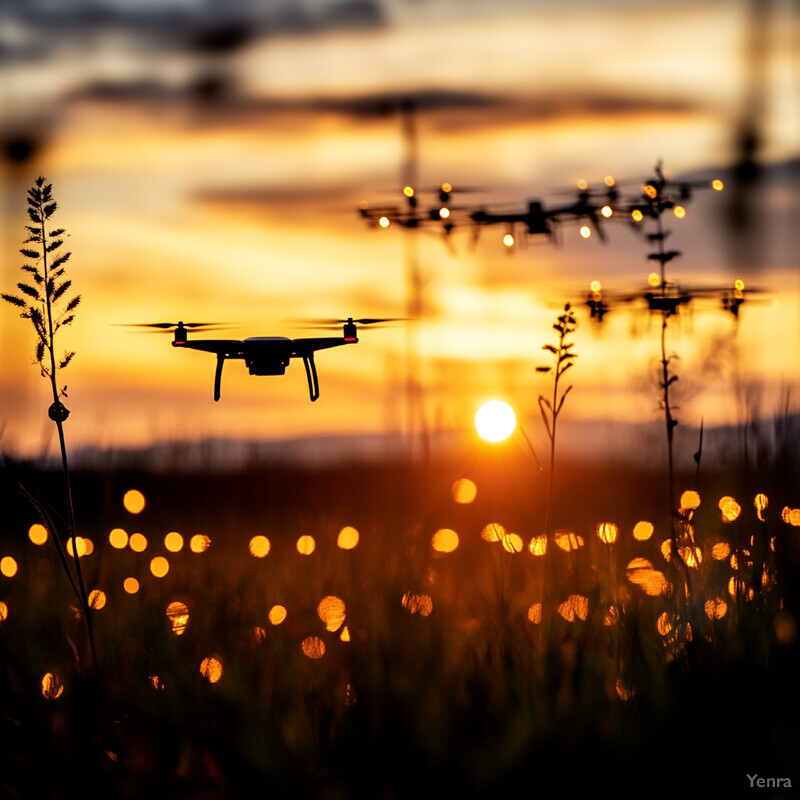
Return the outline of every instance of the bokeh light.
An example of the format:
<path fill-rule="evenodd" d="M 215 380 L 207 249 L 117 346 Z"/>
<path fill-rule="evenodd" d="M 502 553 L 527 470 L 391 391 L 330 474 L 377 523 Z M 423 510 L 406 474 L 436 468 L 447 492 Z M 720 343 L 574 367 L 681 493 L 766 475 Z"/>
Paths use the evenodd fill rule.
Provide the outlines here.
<path fill-rule="evenodd" d="M 62 694 L 64 690 L 64 685 L 58 676 L 53 673 L 49 672 L 43 676 L 41 683 L 42 689 L 42 694 L 45 699 L 52 700 L 58 699 Z"/>
<path fill-rule="evenodd" d="M 634 525 L 633 533 L 634 539 L 638 541 L 648 541 L 652 536 L 654 531 L 654 527 L 652 523 L 645 520 L 641 520 Z"/>
<path fill-rule="evenodd" d="M 267 556 L 271 548 L 270 540 L 265 535 L 257 535 L 252 537 L 249 543 L 249 551 L 251 555 L 257 558 L 263 558 Z"/>
<path fill-rule="evenodd" d="M 336 631 L 340 629 L 345 622 L 346 614 L 345 602 L 341 598 L 331 595 L 325 597 L 319 602 L 317 610 L 318 616 L 326 626 L 328 631 Z"/>
<path fill-rule="evenodd" d="M 524 543 L 522 538 L 517 533 L 509 532 L 504 535 L 501 539 L 502 546 L 507 552 L 514 553 L 520 553 L 524 548 Z"/>
<path fill-rule="evenodd" d="M 540 624 L 542 617 L 542 603 L 537 602 L 532 604 L 529 608 L 527 613 L 527 617 L 529 621 L 535 624 Z"/>
<path fill-rule="evenodd" d="M 123 582 L 123 587 L 126 593 L 131 594 L 136 594 L 139 590 L 140 586 L 139 582 L 136 578 L 132 577 L 126 577 Z"/>
<path fill-rule="evenodd" d="M 135 552 L 144 552 L 148 545 L 146 537 L 142 533 L 136 532 L 130 535 L 130 537 L 128 542 L 129 548 Z"/>
<path fill-rule="evenodd" d="M 486 541 L 492 543 L 501 541 L 502 537 L 506 532 L 505 528 L 499 523 L 494 522 L 486 525 L 481 532 L 481 538 Z"/>
<path fill-rule="evenodd" d="M 572 622 L 577 619 L 586 620 L 588 613 L 588 598 L 582 595 L 574 594 L 571 595 L 556 608 L 558 613 L 565 621 Z"/>
<path fill-rule="evenodd" d="M 555 532 L 554 537 L 555 544 L 564 551 L 569 552 L 575 551 L 584 546 L 584 538 L 570 530 L 560 530 Z"/>
<path fill-rule="evenodd" d="M 102 590 L 96 589 L 91 591 L 88 598 L 89 607 L 95 610 L 99 610 L 105 607 L 107 600 L 106 594 Z"/>
<path fill-rule="evenodd" d="M 318 636 L 308 636 L 302 640 L 301 647 L 303 654 L 310 659 L 319 659 L 323 657 L 326 651 L 324 642 Z"/>
<path fill-rule="evenodd" d="M 433 610 L 433 602 L 431 597 L 426 594 L 418 594 L 410 592 L 406 592 L 402 598 L 402 605 L 410 614 L 418 614 L 424 617 L 429 616 Z"/>
<path fill-rule="evenodd" d="M 29 527 L 28 535 L 31 542 L 36 545 L 43 545 L 48 540 L 49 536 L 47 529 L 41 523 L 34 523 Z"/>
<path fill-rule="evenodd" d="M 733 497 L 729 496 L 725 496 L 720 499 L 718 506 L 721 512 L 723 521 L 728 522 L 733 522 L 738 518 L 741 512 L 741 507 Z"/>
<path fill-rule="evenodd" d="M 153 575 L 158 578 L 162 578 L 166 576 L 169 571 L 169 562 L 164 556 L 155 556 L 150 563 L 150 570 Z"/>
<path fill-rule="evenodd" d="M 10 556 L 4 556 L 0 561 L 0 573 L 6 577 L 13 577 L 17 574 L 18 568 L 16 560 Z"/>
<path fill-rule="evenodd" d="M 305 556 L 310 556 L 314 551 L 316 547 L 316 543 L 314 537 L 305 533 L 299 537 L 296 544 L 297 552 Z"/>
<path fill-rule="evenodd" d="M 543 534 L 532 538 L 529 544 L 529 549 L 532 555 L 537 556 L 542 556 L 546 555 L 547 549 L 547 536 Z"/>
<path fill-rule="evenodd" d="M 184 542 L 183 536 L 178 531 L 171 531 L 165 536 L 164 543 L 165 548 L 170 552 L 175 553 L 179 552 L 183 548 Z"/>
<path fill-rule="evenodd" d="M 272 606 L 268 614 L 268 618 L 270 623 L 275 626 L 279 625 L 284 622 L 287 616 L 287 609 L 282 605 L 279 604 Z"/>
<path fill-rule="evenodd" d="M 457 533 L 453 529 L 444 528 L 436 531 L 432 538 L 432 545 L 433 549 L 440 553 L 451 553 L 457 549 L 459 545 L 459 538 Z"/>
<path fill-rule="evenodd" d="M 477 493 L 477 486 L 473 481 L 467 478 L 457 479 L 452 485 L 451 490 L 452 496 L 455 502 L 461 504 L 470 504 L 475 500 Z"/>
<path fill-rule="evenodd" d="M 680 500 L 680 508 L 687 510 L 694 510 L 699 507 L 701 500 L 699 493 L 694 490 L 687 490 L 682 493 Z"/>
<path fill-rule="evenodd" d="M 130 514 L 140 514 L 144 508 L 146 503 L 145 498 L 142 492 L 135 489 L 127 490 L 123 497 L 123 506 Z"/>
<path fill-rule="evenodd" d="M 209 547 L 211 543 L 211 540 L 209 536 L 204 534 L 194 534 L 190 540 L 190 550 L 194 553 L 198 554 L 206 551 Z"/>
<path fill-rule="evenodd" d="M 4 602 L 0 601 L 0 623 L 4 622 L 8 617 L 9 610 L 7 604 Z"/>
<path fill-rule="evenodd" d="M 354 526 L 344 526 L 339 532 L 337 539 L 337 546 L 343 550 L 352 550 L 358 545 L 360 537 L 359 532 Z"/>
<path fill-rule="evenodd" d="M 609 522 L 598 523 L 597 530 L 597 534 L 601 541 L 607 544 L 612 544 L 617 540 L 618 532 L 618 528 L 616 524 Z"/>
<path fill-rule="evenodd" d="M 179 636 L 184 633 L 189 621 L 189 610 L 187 605 L 180 601 L 173 601 L 167 606 L 166 615 L 171 622 L 172 632 Z"/>
<path fill-rule="evenodd" d="M 112 547 L 116 549 L 123 549 L 128 545 L 129 537 L 127 532 L 121 528 L 114 528 L 109 533 L 109 542 Z"/>
<path fill-rule="evenodd" d="M 208 682 L 213 684 L 218 682 L 223 677 L 223 666 L 219 658 L 215 656 L 211 656 L 203 659 L 200 665 L 200 673 Z"/>

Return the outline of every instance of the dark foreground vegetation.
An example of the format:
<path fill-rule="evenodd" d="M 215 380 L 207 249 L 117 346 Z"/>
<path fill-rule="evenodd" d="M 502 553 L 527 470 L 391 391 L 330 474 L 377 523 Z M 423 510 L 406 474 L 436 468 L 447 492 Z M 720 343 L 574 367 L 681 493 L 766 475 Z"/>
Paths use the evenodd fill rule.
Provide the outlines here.
<path fill-rule="evenodd" d="M 552 509 L 552 533 L 542 555 L 546 482 L 528 458 L 477 451 L 421 462 L 351 463 L 318 468 L 257 463 L 226 470 L 131 467 L 87 468 L 73 473 L 77 526 L 94 547 L 81 561 L 91 601 L 99 664 L 94 676 L 81 611 L 50 541 L 36 546 L 27 533 L 39 518 L 17 483 L 58 506 L 61 476 L 40 466 L 8 461 L 2 469 L 2 556 L 13 557 L 17 572 L 0 578 L 0 786 L 3 796 L 25 798 L 374 798 L 576 796 L 608 790 L 618 797 L 703 796 L 792 796 L 800 784 L 800 664 L 798 644 L 800 544 L 800 492 L 794 455 L 788 446 L 758 461 L 729 462 L 676 476 L 679 491 L 697 491 L 670 521 L 662 466 L 561 463 Z M 147 537 L 146 550 L 113 547 L 108 534 L 115 528 Z M 663 543 L 690 525 L 695 549 L 679 553 Z M 473 480 L 478 494 L 469 504 L 454 499 L 454 481 Z M 791 780 L 792 787 L 752 789 L 747 775 Z M 122 507 L 126 490 L 141 490 L 147 505 L 136 515 Z M 261 558 L 249 551 L 254 536 L 267 537 L 270 550 Z M 151 560 L 166 556 L 170 570 L 162 578 L 151 574 Z M 164 537 L 175 530 L 184 536 L 181 550 L 170 552 Z M 357 544 L 339 536 L 345 525 L 358 530 Z M 189 542 L 207 535 L 208 549 L 194 553 Z M 123 588 L 126 577 L 139 580 L 135 594 Z"/>

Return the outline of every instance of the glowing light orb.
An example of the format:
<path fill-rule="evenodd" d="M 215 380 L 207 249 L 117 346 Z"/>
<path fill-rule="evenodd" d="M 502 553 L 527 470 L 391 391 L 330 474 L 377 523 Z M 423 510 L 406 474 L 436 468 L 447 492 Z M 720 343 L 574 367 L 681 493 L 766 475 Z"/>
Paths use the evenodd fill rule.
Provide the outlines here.
<path fill-rule="evenodd" d="M 481 538 L 488 542 L 499 542 L 506 533 L 505 527 L 498 523 L 489 523 L 481 530 Z"/>
<path fill-rule="evenodd" d="M 658 274 L 653 272 L 648 275 L 648 284 L 651 286 L 660 286 L 661 280 Z"/>
<path fill-rule="evenodd" d="M 613 176 L 609 175 L 605 176 L 604 181 L 605 185 L 609 187 L 609 188 L 614 186 L 615 184 L 615 180 Z"/>
<path fill-rule="evenodd" d="M 91 591 L 88 598 L 89 607 L 95 610 L 99 610 L 106 606 L 107 599 L 106 595 L 102 590 L 96 589 Z"/>
<path fill-rule="evenodd" d="M 262 535 L 257 535 L 252 537 L 249 543 L 249 551 L 251 555 L 257 558 L 264 558 L 269 552 L 271 548 L 271 544 L 268 538 Z"/>
<path fill-rule="evenodd" d="M 202 660 L 200 667 L 200 672 L 203 677 L 211 683 L 217 683 L 221 678 L 224 671 L 221 661 L 215 657 L 207 657 Z"/>
<path fill-rule="evenodd" d="M 529 621 L 535 624 L 540 623 L 542 618 L 542 604 L 537 602 L 531 605 L 528 610 L 527 616 Z"/>
<path fill-rule="evenodd" d="M 323 657 L 326 649 L 323 641 L 319 637 L 313 636 L 304 638 L 301 644 L 301 648 L 304 655 L 311 659 L 318 659 Z"/>
<path fill-rule="evenodd" d="M 722 191 L 724 188 L 724 184 L 722 180 L 716 179 L 712 181 L 712 188 L 716 191 Z"/>
<path fill-rule="evenodd" d="M 590 226 L 582 226 L 579 231 L 581 238 L 587 239 L 591 237 L 592 232 Z"/>
<path fill-rule="evenodd" d="M 513 234 L 506 234 L 503 238 L 503 244 L 507 247 L 511 248 L 515 244 L 515 240 Z"/>
<path fill-rule="evenodd" d="M 435 551 L 442 553 L 451 553 L 455 551 L 459 544 L 459 538 L 457 533 L 453 530 L 444 528 L 436 531 L 432 538 L 432 546 Z"/>
<path fill-rule="evenodd" d="M 402 605 L 410 614 L 418 614 L 424 617 L 429 616 L 433 610 L 433 602 L 431 597 L 426 594 L 422 594 L 418 595 L 411 592 L 406 592 L 403 596 L 402 601 Z"/>
<path fill-rule="evenodd" d="M 114 549 L 122 549 L 127 546 L 129 539 L 128 533 L 123 528 L 114 528 L 109 533 L 109 542 Z"/>
<path fill-rule="evenodd" d="M 403 190 L 403 194 L 407 197 L 413 197 L 415 193 L 414 189 L 410 186 L 405 186 Z"/>
<path fill-rule="evenodd" d="M 211 540 L 209 536 L 202 534 L 197 534 L 192 536 L 190 542 L 190 548 L 193 553 L 201 553 L 206 551 L 211 544 Z"/>
<path fill-rule="evenodd" d="M 733 497 L 729 496 L 725 496 L 720 499 L 718 506 L 721 512 L 723 521 L 728 522 L 733 522 L 738 518 L 741 512 L 741 507 Z"/>
<path fill-rule="evenodd" d="M 18 565 L 14 558 L 5 555 L 0 561 L 0 572 L 6 577 L 11 577 L 15 576 L 18 570 Z"/>
<path fill-rule="evenodd" d="M 475 417 L 475 426 L 478 433 L 486 442 L 499 442 L 508 438 L 513 432 L 516 426 L 516 419 L 513 409 L 505 402 L 498 400 L 492 400 L 483 404 L 478 410 Z"/>
<path fill-rule="evenodd" d="M 607 544 L 615 543 L 618 533 L 618 528 L 616 524 L 608 522 L 599 523 L 597 527 L 597 534 L 601 541 Z"/>
<path fill-rule="evenodd" d="M 603 217 L 608 218 L 613 217 L 613 211 L 612 207 L 608 205 L 604 205 L 601 209 L 601 213 Z"/>
<path fill-rule="evenodd" d="M 638 541 L 645 541 L 651 538 L 654 531 L 654 527 L 652 523 L 645 520 L 643 520 L 636 523 L 633 530 L 634 539 Z"/>
<path fill-rule="evenodd" d="M 310 535 L 301 535 L 298 539 L 296 545 L 297 550 L 301 555 L 308 556 L 314 552 L 316 545 L 314 537 Z"/>
<path fill-rule="evenodd" d="M 446 207 L 443 207 L 439 209 L 439 215 L 441 219 L 445 219 L 449 218 L 451 214 L 450 210 Z"/>
<path fill-rule="evenodd" d="M 520 553 L 524 548 L 524 543 L 521 537 L 516 533 L 507 533 L 502 537 L 501 542 L 503 547 L 507 552 L 514 553 Z"/>
<path fill-rule="evenodd" d="M 337 538 L 337 545 L 340 549 L 347 550 L 353 550 L 358 544 L 360 537 L 359 531 L 354 526 L 344 526 L 340 531 Z"/>
<path fill-rule="evenodd" d="M 58 676 L 49 672 L 44 675 L 41 682 L 42 688 L 42 694 L 45 699 L 52 700 L 59 698 L 63 692 L 64 688 L 63 684 Z"/>
<path fill-rule="evenodd" d="M 545 534 L 531 538 L 529 545 L 529 549 L 532 555 L 537 556 L 545 556 L 547 549 L 547 538 Z"/>
<path fill-rule="evenodd" d="M 594 293 L 599 293 L 602 288 L 601 282 L 597 280 L 593 280 L 590 285 L 591 291 Z"/>
<path fill-rule="evenodd" d="M 142 492 L 138 490 L 132 489 L 126 492 L 123 497 L 123 506 L 130 514 L 139 514 L 144 509 L 146 501 Z"/>
<path fill-rule="evenodd" d="M 130 548 L 135 552 L 144 552 L 148 544 L 146 537 L 137 531 L 130 536 L 128 543 Z"/>
<path fill-rule="evenodd" d="M 633 220 L 637 222 L 641 222 L 643 218 L 643 213 L 638 209 L 634 209 L 631 214 Z"/>
<path fill-rule="evenodd" d="M 325 597 L 319 602 L 317 610 L 318 616 L 325 624 L 328 631 L 333 632 L 339 630 L 342 626 L 346 617 L 346 610 L 344 601 L 340 598 L 336 596 L 331 595 Z"/>
<path fill-rule="evenodd" d="M 451 489 L 452 496 L 455 502 L 459 504 L 470 504 L 475 500 L 477 493 L 477 488 L 475 483 L 471 479 L 463 478 L 453 482 Z"/>
<path fill-rule="evenodd" d="M 383 228 L 385 229 L 389 227 L 391 223 L 390 222 L 389 218 L 385 216 L 381 216 L 379 219 L 379 225 Z"/>
<path fill-rule="evenodd" d="M 171 531 L 166 536 L 164 540 L 165 548 L 170 552 L 177 553 L 183 548 L 184 542 L 183 536 L 179 532 Z"/>
<path fill-rule="evenodd" d="M 691 510 L 697 509 L 699 507 L 701 500 L 699 493 L 693 490 L 687 490 L 682 493 L 680 500 L 680 505 L 682 509 Z"/>
<path fill-rule="evenodd" d="M 164 556 L 157 556 L 152 559 L 150 565 L 150 570 L 153 575 L 158 578 L 165 577 L 169 570 L 169 562 Z"/>
<path fill-rule="evenodd" d="M 136 578 L 132 577 L 126 577 L 123 583 L 123 587 L 126 593 L 131 594 L 136 594 L 139 590 L 140 586 L 139 582 Z"/>
<path fill-rule="evenodd" d="M 189 610 L 187 605 L 180 601 L 173 601 L 167 606 L 166 613 L 167 618 L 171 621 L 172 632 L 179 636 L 185 632 L 189 619 Z"/>
<path fill-rule="evenodd" d="M 31 542 L 37 545 L 42 545 L 48 540 L 48 531 L 44 526 L 38 523 L 35 523 L 30 526 L 28 534 Z"/>
<path fill-rule="evenodd" d="M 282 623 L 287 618 L 287 609 L 282 605 L 274 605 L 270 610 L 268 614 L 268 619 L 272 625 L 276 626 Z"/>
<path fill-rule="evenodd" d="M 682 206 L 679 205 L 674 207 L 673 213 L 676 218 L 681 219 L 685 218 L 686 214 L 686 209 Z"/>

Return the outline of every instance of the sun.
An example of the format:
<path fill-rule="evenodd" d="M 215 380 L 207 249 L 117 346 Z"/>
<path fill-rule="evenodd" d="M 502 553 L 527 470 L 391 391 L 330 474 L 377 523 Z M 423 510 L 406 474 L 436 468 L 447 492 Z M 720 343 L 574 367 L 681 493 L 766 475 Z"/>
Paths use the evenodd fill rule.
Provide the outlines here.
<path fill-rule="evenodd" d="M 516 419 L 513 409 L 505 402 L 498 400 L 491 400 L 483 404 L 478 410 L 475 417 L 475 426 L 478 433 L 484 440 L 491 442 L 499 442 L 508 438 L 513 432 L 516 426 Z"/>

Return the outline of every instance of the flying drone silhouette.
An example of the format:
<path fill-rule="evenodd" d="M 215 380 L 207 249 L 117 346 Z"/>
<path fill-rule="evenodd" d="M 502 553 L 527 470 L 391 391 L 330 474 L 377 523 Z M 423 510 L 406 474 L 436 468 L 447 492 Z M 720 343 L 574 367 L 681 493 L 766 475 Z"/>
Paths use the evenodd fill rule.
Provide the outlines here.
<path fill-rule="evenodd" d="M 590 318 L 601 324 L 604 317 L 615 305 L 643 301 L 648 311 L 657 314 L 661 314 L 668 318 L 678 315 L 682 307 L 689 307 L 695 300 L 716 300 L 723 311 L 731 314 L 738 322 L 741 306 L 746 302 L 771 302 L 765 298 L 756 299 L 755 295 L 761 294 L 766 290 L 754 287 L 746 288 L 744 282 L 738 278 L 732 285 L 706 286 L 688 286 L 666 282 L 659 282 L 654 274 L 646 287 L 632 292 L 606 292 L 598 281 L 593 281 L 585 297 L 585 305 L 590 311 Z"/>
<path fill-rule="evenodd" d="M 301 358 L 305 368 L 311 402 L 318 400 L 320 392 L 314 354 L 320 350 L 358 343 L 357 325 L 373 325 L 400 320 L 393 318 L 369 318 L 355 319 L 351 317 L 346 319 L 306 320 L 308 324 L 329 328 L 342 328 L 342 337 L 326 337 L 292 338 L 281 336 L 258 336 L 241 339 L 189 339 L 189 330 L 203 331 L 218 330 L 224 323 L 173 322 L 142 323 L 131 326 L 170 332 L 174 328 L 172 347 L 192 349 L 216 354 L 216 368 L 214 382 L 214 401 L 220 400 L 222 370 L 226 360 L 243 360 L 251 375 L 262 376 L 283 375 L 292 358 Z"/>

